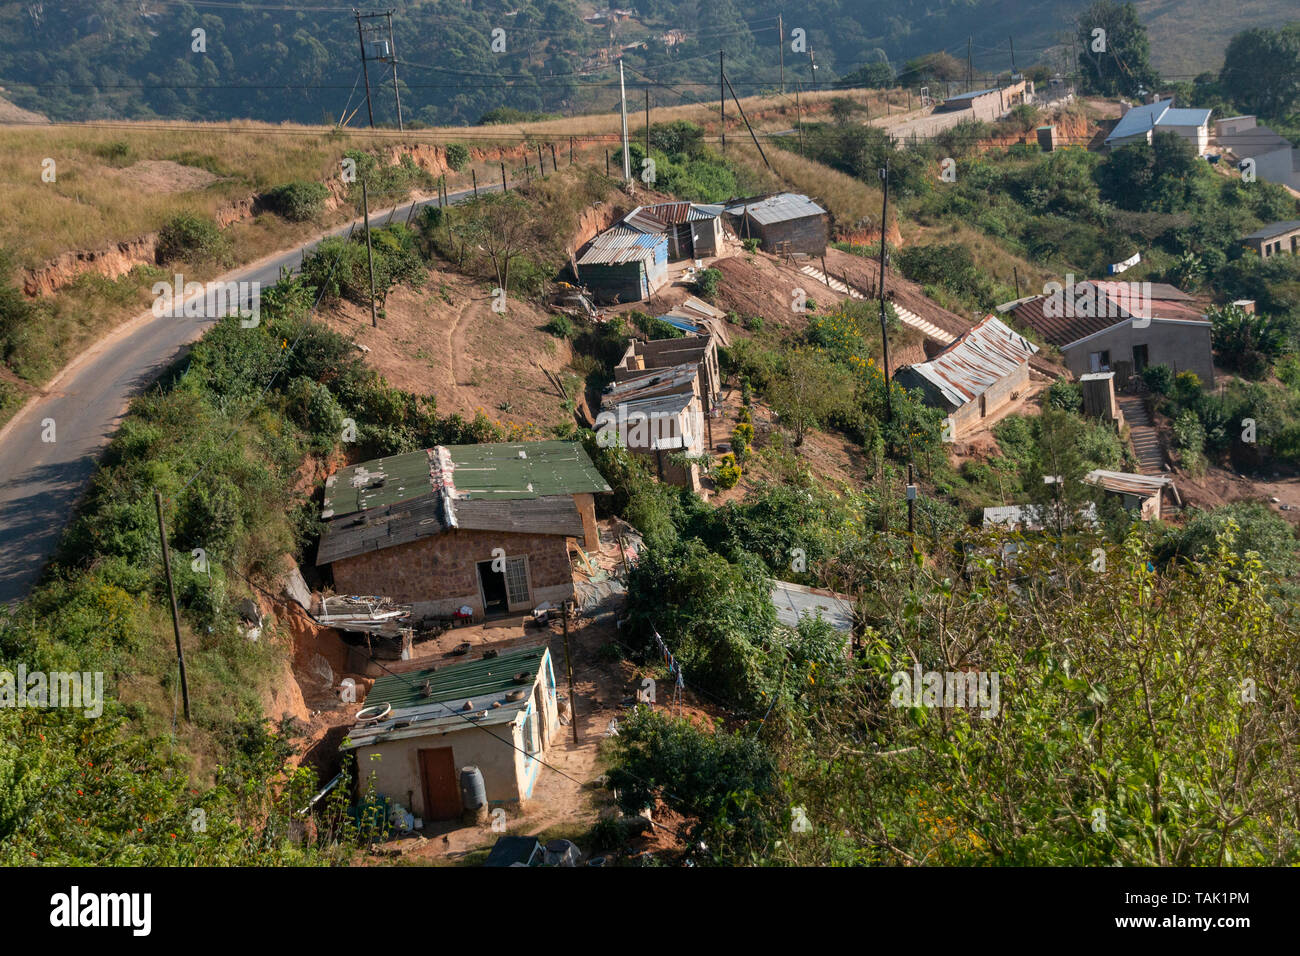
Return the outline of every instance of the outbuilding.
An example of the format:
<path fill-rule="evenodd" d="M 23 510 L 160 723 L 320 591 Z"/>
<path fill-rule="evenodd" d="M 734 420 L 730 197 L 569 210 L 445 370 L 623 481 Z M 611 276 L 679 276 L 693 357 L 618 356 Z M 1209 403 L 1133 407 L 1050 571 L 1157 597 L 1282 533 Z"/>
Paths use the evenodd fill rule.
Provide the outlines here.
<path fill-rule="evenodd" d="M 595 237 L 577 260 L 577 280 L 601 303 L 633 302 L 646 299 L 666 282 L 669 254 L 669 240 L 667 235 L 657 232 L 645 232 L 623 225 L 618 225 Z"/>
<path fill-rule="evenodd" d="M 408 809 L 414 816 L 430 821 L 458 818 L 467 807 L 462 795 L 462 769 L 478 768 L 487 807 L 516 807 L 531 796 L 546 752 L 559 731 L 559 705 L 550 650 L 544 645 L 502 652 L 473 661 L 390 674 L 376 680 L 364 700 L 364 706 L 340 749 L 356 755 L 358 793 L 372 792 Z"/>
<path fill-rule="evenodd" d="M 729 202 L 724 211 L 740 239 L 757 238 L 762 250 L 773 254 L 800 253 L 816 256 L 824 254 L 829 236 L 828 212 L 804 194 L 781 193 L 773 195 Z"/>

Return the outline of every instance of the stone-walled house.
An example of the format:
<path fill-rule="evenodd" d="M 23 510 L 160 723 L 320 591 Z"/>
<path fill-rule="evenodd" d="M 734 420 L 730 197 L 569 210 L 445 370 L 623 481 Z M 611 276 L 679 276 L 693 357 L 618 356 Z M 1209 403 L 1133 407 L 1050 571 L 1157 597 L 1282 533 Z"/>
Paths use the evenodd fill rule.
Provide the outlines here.
<path fill-rule="evenodd" d="M 610 490 L 581 445 L 569 441 L 444 446 L 365 462 L 342 469 L 327 480 L 322 518 L 327 522 L 317 553 L 317 566 L 330 566 L 336 593 L 383 596 L 413 607 L 414 616 L 447 616 L 468 605 L 477 619 L 529 610 L 547 601 L 558 603 L 573 596 L 568 540 L 575 539 L 586 551 L 599 548 L 593 494 Z"/>

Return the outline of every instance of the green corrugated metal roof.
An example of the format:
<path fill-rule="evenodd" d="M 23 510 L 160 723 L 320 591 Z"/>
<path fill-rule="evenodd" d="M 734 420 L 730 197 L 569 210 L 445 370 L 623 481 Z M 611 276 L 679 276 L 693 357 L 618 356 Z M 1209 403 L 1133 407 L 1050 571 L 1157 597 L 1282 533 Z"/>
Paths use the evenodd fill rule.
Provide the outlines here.
<path fill-rule="evenodd" d="M 474 699 L 483 702 L 517 688 L 530 686 L 538 672 L 546 647 L 539 646 L 503 653 L 499 656 L 442 667 L 385 676 L 377 679 L 365 698 L 365 707 L 386 703 L 390 704 L 394 711 L 441 702 Z M 517 684 L 513 678 L 523 672 L 530 673 L 528 683 Z M 426 695 L 422 690 L 428 681 L 430 693 Z"/>
<path fill-rule="evenodd" d="M 446 446 L 454 466 L 452 478 L 458 498 L 479 499 L 515 499 L 609 491 L 609 487 L 579 443 L 560 441 Z"/>
<path fill-rule="evenodd" d="M 579 443 L 561 441 L 548 441 L 445 446 L 454 466 L 451 478 L 458 499 L 513 500 L 611 490 Z M 367 509 L 384 507 L 432 493 L 431 451 L 423 450 L 364 462 L 340 470 L 327 481 L 322 517 L 336 517 Z"/>

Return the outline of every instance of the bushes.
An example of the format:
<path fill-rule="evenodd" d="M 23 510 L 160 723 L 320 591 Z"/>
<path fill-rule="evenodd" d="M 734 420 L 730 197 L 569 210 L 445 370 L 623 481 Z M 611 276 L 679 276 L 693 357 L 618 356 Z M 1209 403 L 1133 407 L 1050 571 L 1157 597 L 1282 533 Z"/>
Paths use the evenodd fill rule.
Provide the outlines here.
<path fill-rule="evenodd" d="M 566 340 L 572 339 L 574 335 L 574 327 L 572 322 L 567 315 L 557 314 L 551 317 L 544 327 L 548 333 L 558 338 Z"/>
<path fill-rule="evenodd" d="M 1078 412 L 1082 409 L 1083 401 L 1081 384 L 1071 381 L 1067 378 L 1059 378 L 1047 390 L 1047 402 L 1052 407 L 1071 412 Z"/>
<path fill-rule="evenodd" d="M 1205 467 L 1204 449 L 1206 436 L 1204 427 L 1193 410 L 1189 408 L 1182 411 L 1174 421 L 1173 430 L 1176 445 L 1180 452 L 1182 466 L 1192 475 L 1197 476 L 1204 473 Z"/>
<path fill-rule="evenodd" d="M 721 490 L 727 490 L 737 485 L 742 473 L 735 454 L 729 453 L 721 456 L 713 468 L 712 476 L 716 487 Z"/>
<path fill-rule="evenodd" d="M 458 143 L 452 143 L 447 146 L 445 152 L 447 165 L 452 171 L 459 172 L 468 164 L 470 157 L 468 148 L 462 144 Z"/>
<path fill-rule="evenodd" d="M 323 209 L 330 192 L 323 183 L 312 181 L 294 181 L 273 188 L 262 197 L 264 205 L 273 212 L 290 221 L 301 222 L 315 218 Z"/>
<path fill-rule="evenodd" d="M 1160 364 L 1147 366 L 1142 373 L 1143 380 L 1149 389 L 1159 395 L 1167 395 L 1174 387 L 1174 372 L 1166 365 Z"/>
<path fill-rule="evenodd" d="M 1211 308 L 1208 314 L 1212 324 L 1213 344 L 1224 364 L 1235 369 L 1247 378 L 1260 378 L 1267 373 L 1273 361 L 1281 356 L 1288 346 L 1291 330 L 1287 323 L 1261 314 L 1251 314 L 1234 304 Z"/>
<path fill-rule="evenodd" d="M 156 259 L 161 264 L 182 260 L 192 263 L 215 262 L 221 265 L 227 264 L 230 258 L 230 243 L 221 233 L 214 222 L 188 214 L 182 214 L 167 222 L 161 229 L 156 247 Z"/>
<path fill-rule="evenodd" d="M 692 286 L 694 293 L 706 301 L 713 302 L 716 296 L 719 284 L 722 278 L 722 274 L 718 269 L 708 268 L 696 273 Z"/>

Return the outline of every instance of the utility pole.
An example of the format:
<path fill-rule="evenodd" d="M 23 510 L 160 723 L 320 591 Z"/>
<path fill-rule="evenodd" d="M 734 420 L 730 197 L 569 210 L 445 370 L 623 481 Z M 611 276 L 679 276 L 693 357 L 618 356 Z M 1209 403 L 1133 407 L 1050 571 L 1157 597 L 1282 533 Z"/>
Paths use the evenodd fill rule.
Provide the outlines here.
<path fill-rule="evenodd" d="M 627 111 L 624 71 L 622 56 L 619 60 L 620 80 L 620 98 L 623 158 L 623 173 L 625 182 L 630 182 L 631 178 L 628 134 Z"/>
<path fill-rule="evenodd" d="M 172 573 L 170 565 L 170 556 L 163 515 L 163 505 L 161 492 L 155 490 L 155 501 L 163 562 L 168 589 L 183 700 L 184 714 L 187 722 L 191 721 L 191 714 L 186 670 L 181 639 L 178 609 Z"/>
<path fill-rule="evenodd" d="M 778 43 L 780 74 L 780 89 L 782 94 L 784 94 L 784 77 L 783 62 L 784 40 L 783 16 L 780 12 L 778 15 Z"/>
<path fill-rule="evenodd" d="M 478 199 L 477 180 L 476 171 L 471 167 L 473 190 L 474 198 Z"/>
<path fill-rule="evenodd" d="M 365 79 L 366 101 L 370 128 L 374 127 L 373 113 L 368 75 L 367 59 L 363 34 L 362 35 L 361 16 L 360 11 L 354 10 L 356 18 L 361 55 L 363 67 L 363 74 Z"/>
<path fill-rule="evenodd" d="M 968 36 L 967 74 L 966 81 L 966 88 L 965 92 L 970 92 L 973 77 L 972 68 L 972 38 Z"/>
<path fill-rule="evenodd" d="M 755 134 L 744 113 L 743 108 L 729 80 L 724 73 L 724 80 L 728 89 L 730 90 L 739 112 L 746 126 L 750 133 L 754 143 L 760 154 L 768 170 L 771 171 L 771 167 L 767 159 L 762 147 Z"/>
<path fill-rule="evenodd" d="M 909 461 L 908 468 L 907 489 L 906 493 L 908 508 L 908 534 L 913 536 L 915 531 L 914 518 L 914 510 L 916 491 L 914 484 L 913 463 Z"/>
<path fill-rule="evenodd" d="M 558 171 L 558 166 L 557 164 L 555 147 L 554 143 L 549 143 L 548 146 L 552 157 L 553 171 L 554 172 Z"/>
<path fill-rule="evenodd" d="M 1015 287 L 1015 293 L 1016 299 L 1020 299 L 1020 290 L 1018 276 L 1018 267 L 1013 264 L 1013 276 Z"/>
<path fill-rule="evenodd" d="M 372 317 L 372 326 L 377 328 L 377 313 L 375 301 L 375 286 L 373 258 L 368 207 L 368 196 L 367 183 L 363 179 L 363 203 L 370 284 L 370 301 Z"/>
<path fill-rule="evenodd" d="M 801 158 L 804 154 L 804 140 L 802 128 L 800 96 L 800 84 L 796 83 L 796 99 L 797 121 L 797 126 L 799 138 L 800 152 Z"/>
<path fill-rule="evenodd" d="M 389 35 L 389 55 L 392 67 L 392 74 L 399 131 L 404 131 L 403 119 L 397 77 L 395 44 L 392 23 L 392 9 L 386 12 Z"/>
<path fill-rule="evenodd" d="M 645 96 L 645 156 L 648 161 L 650 155 L 650 93 L 648 85 L 644 90 Z"/>
<path fill-rule="evenodd" d="M 506 170 L 504 162 L 500 162 L 500 166 L 501 172 L 503 193 L 508 192 L 507 177 Z"/>
<path fill-rule="evenodd" d="M 544 178 L 544 164 L 542 152 L 542 147 L 539 142 L 536 146 L 537 155 L 539 163 L 539 177 Z"/>
<path fill-rule="evenodd" d="M 725 95 L 723 78 L 724 72 L 724 52 L 721 48 L 719 51 L 719 84 L 720 106 L 720 136 L 721 152 L 725 156 L 726 149 L 725 126 Z"/>
<path fill-rule="evenodd" d="M 1009 36 L 1011 67 L 1012 76 L 1014 77 L 1016 71 L 1014 55 L 1014 36 Z"/>
<path fill-rule="evenodd" d="M 810 64 L 810 70 L 812 81 L 812 86 L 814 93 L 817 89 L 816 76 L 815 52 L 810 46 L 809 50 Z"/>
<path fill-rule="evenodd" d="M 577 745 L 579 741 L 576 708 L 576 700 L 573 687 L 573 674 L 571 662 L 569 643 L 569 601 L 564 601 L 563 606 L 563 632 L 566 661 L 566 668 L 568 680 L 569 700 L 574 744 Z"/>
<path fill-rule="evenodd" d="M 882 185 L 882 213 L 880 229 L 879 282 L 879 300 L 883 355 L 883 367 L 887 408 L 887 421 L 892 422 L 892 397 L 890 391 L 890 381 L 888 335 L 886 308 L 886 232 L 888 201 L 888 185 L 889 163 L 887 157 L 885 167 L 880 170 Z"/>

